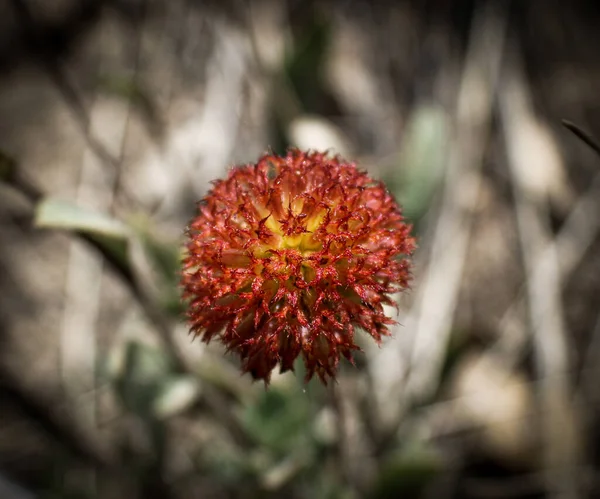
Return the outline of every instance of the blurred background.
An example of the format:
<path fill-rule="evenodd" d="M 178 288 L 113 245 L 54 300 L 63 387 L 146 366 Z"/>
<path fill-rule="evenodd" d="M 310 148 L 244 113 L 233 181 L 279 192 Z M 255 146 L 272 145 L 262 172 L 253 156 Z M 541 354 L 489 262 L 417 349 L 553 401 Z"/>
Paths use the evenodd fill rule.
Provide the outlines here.
<path fill-rule="evenodd" d="M 395 2 L 278 0 L 2 0 L 0 14 L 0 498 L 408 498 L 600 498 L 600 154 L 578 129 L 600 136 L 600 5 L 595 1 L 523 0 L 399 0 Z M 275 375 L 269 390 L 239 373 L 238 364 L 216 343 L 207 346 L 188 337 L 177 288 L 181 238 L 197 202 L 231 165 L 250 162 L 269 149 L 282 154 L 289 145 L 330 150 L 354 161 L 385 183 L 401 203 L 419 238 L 412 290 L 399 297 L 398 326 L 380 348 L 366 340 L 354 367 L 343 364 L 335 389 L 301 381 L 304 373 Z"/>

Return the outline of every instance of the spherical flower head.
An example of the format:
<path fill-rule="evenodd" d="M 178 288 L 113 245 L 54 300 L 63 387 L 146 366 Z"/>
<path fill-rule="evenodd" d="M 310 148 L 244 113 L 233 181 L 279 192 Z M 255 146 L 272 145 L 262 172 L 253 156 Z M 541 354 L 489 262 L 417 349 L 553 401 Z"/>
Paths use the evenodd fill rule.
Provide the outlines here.
<path fill-rule="evenodd" d="M 217 336 L 229 350 L 240 357 L 243 371 L 268 383 L 273 369 L 279 364 L 282 372 L 293 369 L 294 360 L 300 355 L 305 363 L 307 381 L 316 373 L 324 383 L 335 376 L 341 356 L 352 362 L 352 352 L 359 349 L 355 342 L 356 329 L 364 330 L 379 343 L 394 321 L 385 315 L 383 305 L 394 305 L 391 294 L 407 289 L 410 279 L 410 257 L 416 247 L 410 226 L 404 222 L 399 206 L 383 185 L 341 158 L 318 152 L 303 152 L 291 148 L 286 156 L 264 155 L 254 164 L 233 168 L 226 179 L 215 181 L 212 189 L 198 205 L 198 212 L 187 228 L 187 251 L 183 261 L 182 286 L 191 332 L 206 342 Z"/>

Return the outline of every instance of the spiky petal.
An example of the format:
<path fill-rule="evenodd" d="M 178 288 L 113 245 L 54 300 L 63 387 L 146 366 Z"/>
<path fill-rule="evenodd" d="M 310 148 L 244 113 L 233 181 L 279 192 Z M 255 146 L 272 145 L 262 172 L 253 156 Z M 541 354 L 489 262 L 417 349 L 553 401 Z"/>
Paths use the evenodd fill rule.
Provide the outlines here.
<path fill-rule="evenodd" d="M 286 156 L 264 155 L 257 163 L 233 169 L 226 179 L 214 182 L 214 187 L 199 204 L 197 214 L 187 229 L 187 253 L 183 262 L 182 285 L 191 332 L 206 342 L 216 337 L 241 358 L 243 371 L 268 383 L 273 369 L 279 364 L 282 372 L 292 369 L 294 361 L 301 354 L 306 366 L 307 380 L 316 373 L 324 383 L 335 377 L 341 355 L 352 361 L 352 350 L 358 350 L 354 337 L 357 328 L 365 331 L 378 342 L 389 333 L 388 326 L 394 322 L 384 314 L 383 305 L 394 305 L 390 295 L 408 288 L 410 277 L 410 257 L 416 247 L 410 226 L 404 222 L 400 208 L 384 186 L 342 159 L 317 152 L 302 152 L 292 148 Z"/>

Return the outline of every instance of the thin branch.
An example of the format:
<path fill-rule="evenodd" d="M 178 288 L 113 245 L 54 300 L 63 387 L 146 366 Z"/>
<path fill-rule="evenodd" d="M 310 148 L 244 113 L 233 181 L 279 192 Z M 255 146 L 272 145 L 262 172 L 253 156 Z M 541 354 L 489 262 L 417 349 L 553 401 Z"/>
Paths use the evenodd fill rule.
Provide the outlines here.
<path fill-rule="evenodd" d="M 570 131 L 587 145 L 600 156 L 600 143 L 590 134 L 579 127 L 573 123 L 567 120 L 562 120 L 562 125 Z"/>

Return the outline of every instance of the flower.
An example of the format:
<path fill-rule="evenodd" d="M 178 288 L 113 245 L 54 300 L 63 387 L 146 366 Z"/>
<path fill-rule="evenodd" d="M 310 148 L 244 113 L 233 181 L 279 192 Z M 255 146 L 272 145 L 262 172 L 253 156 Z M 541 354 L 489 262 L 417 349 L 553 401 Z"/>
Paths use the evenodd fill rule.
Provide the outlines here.
<path fill-rule="evenodd" d="M 285 156 L 266 154 L 255 163 L 232 169 L 226 179 L 215 181 L 212 189 L 198 205 L 198 212 L 187 228 L 187 249 L 181 279 L 191 333 L 207 342 L 218 336 L 229 351 L 240 356 L 243 371 L 268 384 L 273 369 L 279 364 L 282 372 L 292 370 L 295 359 L 302 356 L 306 369 L 306 382 L 316 373 L 324 383 L 335 377 L 341 355 L 352 362 L 352 351 L 359 350 L 354 338 L 356 329 L 364 330 L 378 342 L 390 333 L 387 327 L 395 322 L 385 315 L 383 305 L 394 305 L 390 295 L 408 288 L 410 279 L 410 257 L 416 247 L 410 225 L 404 222 L 399 206 L 383 185 L 341 158 L 318 152 L 306 152 L 291 148 Z"/>

